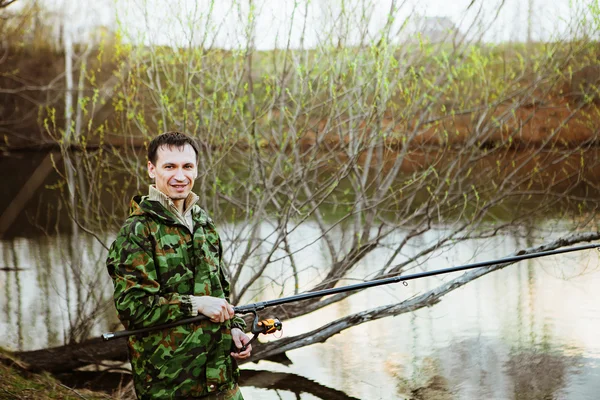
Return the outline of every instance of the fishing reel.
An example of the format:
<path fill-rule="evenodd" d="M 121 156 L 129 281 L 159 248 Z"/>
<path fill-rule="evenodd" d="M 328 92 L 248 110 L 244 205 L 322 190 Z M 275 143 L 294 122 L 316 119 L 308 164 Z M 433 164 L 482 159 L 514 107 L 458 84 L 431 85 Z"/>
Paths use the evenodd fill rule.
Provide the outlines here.
<path fill-rule="evenodd" d="M 258 321 L 258 318 L 256 317 L 253 323 L 252 330 L 253 335 L 264 334 L 271 334 L 282 330 L 282 322 L 277 318 Z"/>
<path fill-rule="evenodd" d="M 272 334 L 276 332 L 281 331 L 283 327 L 282 322 L 277 318 L 259 320 L 258 315 L 255 311 L 251 311 L 254 315 L 254 319 L 252 325 L 251 331 L 253 334 L 253 336 L 249 342 L 240 349 L 235 348 L 235 345 L 233 345 L 235 352 L 241 352 L 246 350 L 248 346 L 254 342 L 258 339 L 259 334 Z"/>

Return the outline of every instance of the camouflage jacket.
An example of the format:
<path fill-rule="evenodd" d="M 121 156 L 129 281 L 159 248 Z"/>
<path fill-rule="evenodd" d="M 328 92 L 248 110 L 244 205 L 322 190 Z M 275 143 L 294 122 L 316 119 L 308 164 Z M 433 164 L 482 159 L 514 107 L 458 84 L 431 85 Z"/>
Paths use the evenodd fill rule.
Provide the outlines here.
<path fill-rule="evenodd" d="M 213 223 L 204 210 L 194 204 L 192 211 L 194 226 L 193 232 L 177 221 L 174 215 L 158 202 L 137 196 L 133 199 L 129 216 L 111 247 L 107 261 L 107 267 L 114 284 L 114 299 L 120 320 L 127 329 L 136 329 L 175 321 L 192 315 L 191 295 L 201 296 L 206 295 L 229 299 L 229 284 L 224 274 L 221 256 L 221 243 Z M 219 325 L 208 320 L 130 337 L 128 344 L 136 393 L 140 399 L 170 399 L 198 397 L 228 389 L 234 385 L 239 375 L 236 362 L 230 355 L 232 343 L 231 327 L 245 328 L 243 320 L 237 316 L 232 320 Z"/>

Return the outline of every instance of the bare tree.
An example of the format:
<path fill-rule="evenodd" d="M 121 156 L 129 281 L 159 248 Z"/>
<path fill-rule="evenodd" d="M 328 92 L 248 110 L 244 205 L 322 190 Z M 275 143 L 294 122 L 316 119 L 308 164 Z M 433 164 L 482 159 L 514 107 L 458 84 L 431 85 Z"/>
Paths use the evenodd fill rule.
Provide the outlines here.
<path fill-rule="evenodd" d="M 87 337 L 94 323 L 92 316 L 105 304 L 102 294 L 95 291 L 94 286 L 103 272 L 96 269 L 91 271 L 81 268 L 88 254 L 94 260 L 94 246 L 91 240 L 96 231 L 87 227 L 92 219 L 88 213 L 98 191 L 90 191 L 89 186 L 98 186 L 97 156 L 87 152 L 88 148 L 99 148 L 103 146 L 102 140 L 88 142 L 103 131 L 110 106 L 106 104 L 119 80 L 116 75 L 121 71 L 111 48 L 117 45 L 113 34 L 84 41 L 72 32 L 70 20 L 66 19 L 56 32 L 51 25 L 59 20 L 56 14 L 45 9 L 36 1 L 24 3 L 24 8 L 13 14 L 3 13 L 7 21 L 1 25 L 0 60 L 4 71 L 0 79 L 0 130 L 3 142 L 3 150 L 36 149 L 49 150 L 38 167 L 24 182 L 18 193 L 8 207 L 0 213 L 0 238 L 14 224 L 24 207 L 54 171 L 59 173 L 60 181 L 55 188 L 60 198 L 56 208 L 59 214 L 63 211 L 71 222 L 67 231 L 73 235 L 73 240 L 64 250 L 63 274 L 71 281 L 65 286 L 67 303 L 74 305 L 66 313 L 70 332 L 65 340 L 73 343 Z M 36 221 L 45 233 L 50 234 L 47 221 L 42 219 Z M 54 228 L 59 231 L 60 214 Z M 57 50 L 55 41 L 58 37 L 61 42 Z M 104 253 L 96 260 L 105 259 Z"/>
<path fill-rule="evenodd" d="M 202 204 L 221 222 L 235 215 L 235 229 L 224 231 L 235 303 L 252 298 L 265 278 L 286 293 L 333 287 L 353 277 L 353 272 L 368 253 L 388 249 L 388 260 L 382 265 L 373 267 L 367 280 L 403 273 L 423 263 L 439 251 L 462 241 L 482 241 L 520 225 L 530 225 L 562 205 L 581 202 L 580 189 L 591 184 L 585 173 L 595 166 L 597 130 L 586 122 L 596 106 L 588 101 L 560 105 L 561 72 L 591 49 L 587 43 L 561 41 L 523 54 L 524 48 L 507 51 L 479 44 L 484 32 L 474 29 L 470 37 L 449 29 L 445 40 L 423 46 L 409 38 L 401 44 L 393 41 L 403 29 L 396 19 L 401 4 L 392 1 L 388 21 L 378 33 L 369 32 L 370 14 L 365 3 L 343 2 L 327 16 L 329 30 L 322 31 L 320 44 L 314 49 L 291 49 L 289 39 L 281 50 L 263 54 L 255 49 L 257 3 L 236 3 L 231 12 L 239 20 L 245 42 L 243 51 L 225 52 L 211 49 L 210 43 L 187 47 L 176 63 L 160 49 L 151 50 L 151 58 L 141 51 L 136 79 L 146 80 L 161 113 L 161 124 L 193 133 L 204 145 L 199 186 Z M 324 245 L 330 265 L 320 267 L 320 283 L 306 288 L 296 258 L 302 249 L 291 243 L 295 231 L 308 223 L 316 224 L 320 235 L 306 247 Z M 349 296 L 341 295 L 287 307 L 278 311 L 289 317 L 302 315 Z M 415 255 L 405 251 L 436 227 L 445 226 L 447 235 L 426 243 Z M 290 23 L 308 24 L 308 4 L 296 3 L 290 15 Z M 143 130 L 139 121 L 131 125 L 131 135 L 154 133 L 147 120 Z M 291 268 L 274 277 L 269 268 L 281 262 Z M 353 47 L 350 26 L 358 26 L 360 46 Z M 570 138 L 572 126 L 582 127 L 580 139 L 576 144 Z M 577 221 L 577 227 L 596 229 L 592 218 Z M 146 95 L 132 98 L 129 109 L 139 109 Z M 547 127 L 542 135 L 534 126 L 540 124 Z M 586 211 L 593 211 L 597 205 L 585 204 Z M 193 106 L 187 99 L 190 94 L 197 99 Z M 596 234 L 592 232 L 581 240 L 592 240 Z M 559 117 L 547 111 L 558 108 Z M 285 288 L 288 281 L 294 282 L 292 289 Z"/>
<path fill-rule="evenodd" d="M 433 43 L 406 32 L 406 21 L 400 17 L 404 3 L 392 1 L 387 20 L 379 30 L 371 29 L 374 3 L 345 1 L 326 9 L 317 47 L 307 48 L 304 40 L 314 3 L 294 2 L 287 31 L 280 32 L 284 45 L 273 51 L 257 51 L 257 20 L 261 5 L 254 1 L 235 1 L 222 22 L 213 20 L 212 9 L 190 11 L 185 44 L 178 47 L 115 45 L 121 67 L 112 95 L 113 117 L 101 127 L 82 132 L 82 141 L 103 143 L 99 151 L 85 152 L 79 172 L 86 178 L 69 192 L 85 191 L 87 197 L 68 204 L 76 221 L 101 239 L 118 229 L 132 192 L 145 192 L 149 183 L 139 151 L 158 131 L 177 129 L 193 134 L 203 146 L 197 188 L 201 203 L 219 223 L 232 284 L 233 303 L 248 303 L 269 286 L 282 295 L 334 287 L 348 282 L 394 276 L 420 267 L 462 241 L 478 245 L 506 232 L 519 233 L 524 226 L 536 245 L 515 251 L 533 252 L 599 239 L 597 211 L 598 129 L 594 123 L 598 110 L 593 96 L 569 98 L 570 71 L 579 69 L 595 52 L 593 42 L 560 38 L 543 45 L 485 45 L 479 18 L 461 31 L 449 25 L 444 39 Z M 308 333 L 256 348 L 257 360 L 323 340 L 353 325 L 430 306 L 440 301 L 445 294 L 505 265 L 465 274 L 413 299 L 353 314 Z M 354 295 L 348 293 L 286 306 L 271 312 L 290 318 L 301 316 Z M 216 48 L 217 33 L 233 20 L 243 46 L 237 51 Z M 325 263 L 313 269 L 300 263 L 303 252 L 323 250 Z M 359 276 L 357 271 L 369 254 L 380 253 L 385 261 Z M 560 221 L 560 238 L 546 239 L 547 216 Z M 291 26 L 300 26 L 301 41 L 292 45 Z M 307 226 L 314 233 L 311 239 L 297 240 Z"/>

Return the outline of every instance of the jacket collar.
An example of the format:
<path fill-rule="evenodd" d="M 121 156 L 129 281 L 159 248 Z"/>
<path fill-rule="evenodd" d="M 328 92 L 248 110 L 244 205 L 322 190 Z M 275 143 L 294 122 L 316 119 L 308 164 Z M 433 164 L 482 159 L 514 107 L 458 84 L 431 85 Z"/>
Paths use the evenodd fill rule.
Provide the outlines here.
<path fill-rule="evenodd" d="M 151 215 L 166 224 L 172 225 L 180 223 L 176 215 L 164 206 L 161 202 L 150 200 L 149 196 L 142 196 L 138 195 L 133 197 L 133 198 L 130 204 L 129 216 Z M 195 224 L 206 225 L 207 223 L 212 221 L 206 212 L 196 204 L 192 204 L 191 207 L 192 217 Z"/>

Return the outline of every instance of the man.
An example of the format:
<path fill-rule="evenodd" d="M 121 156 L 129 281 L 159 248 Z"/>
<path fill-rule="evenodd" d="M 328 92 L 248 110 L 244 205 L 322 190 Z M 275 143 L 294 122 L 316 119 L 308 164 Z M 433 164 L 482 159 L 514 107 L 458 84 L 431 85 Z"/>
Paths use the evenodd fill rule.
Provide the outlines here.
<path fill-rule="evenodd" d="M 228 303 L 229 287 L 223 266 L 221 241 L 212 221 L 205 211 L 195 204 L 199 198 L 191 191 L 198 172 L 198 146 L 192 138 L 179 132 L 167 132 L 153 139 L 148 148 L 148 173 L 155 182 L 149 189 L 148 196 L 136 196 L 132 201 L 129 215 L 109 251 L 107 267 L 114 284 L 114 299 L 120 320 L 128 330 L 158 325 L 201 314 L 208 317 L 206 321 L 129 337 L 128 345 L 136 393 L 139 399 L 180 399 L 197 398 L 209 400 L 243 399 L 236 382 L 239 375 L 236 360 L 250 357 L 251 347 L 239 352 L 231 352 L 232 342 L 238 350 L 249 342 L 243 319 L 234 315 L 233 307 Z"/>

